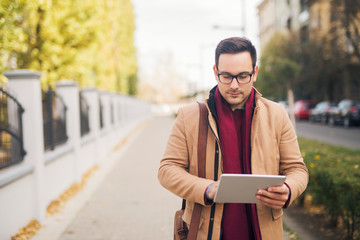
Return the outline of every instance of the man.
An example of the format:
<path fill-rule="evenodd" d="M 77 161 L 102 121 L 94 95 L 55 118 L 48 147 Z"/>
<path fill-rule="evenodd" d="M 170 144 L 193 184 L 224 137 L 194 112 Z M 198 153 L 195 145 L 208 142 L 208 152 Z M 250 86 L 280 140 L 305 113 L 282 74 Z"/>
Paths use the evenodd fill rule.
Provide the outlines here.
<path fill-rule="evenodd" d="M 186 208 L 183 217 L 185 223 L 190 224 L 194 203 L 203 204 L 197 239 L 282 239 L 282 208 L 286 208 L 290 204 L 305 190 L 308 180 L 308 173 L 300 152 L 295 131 L 284 108 L 280 105 L 262 97 L 253 86 L 256 80 L 259 68 L 256 64 L 256 50 L 250 41 L 245 38 L 234 37 L 225 39 L 218 44 L 215 55 L 214 75 L 218 84 L 211 91 L 206 103 L 208 110 L 208 129 L 206 157 L 206 178 L 197 178 L 197 146 L 199 109 L 196 103 L 180 109 L 169 138 L 165 152 L 159 168 L 158 177 L 161 184 L 176 195 L 187 200 Z M 271 187 L 266 190 L 259 190 L 256 196 L 260 204 L 227 204 L 213 203 L 213 199 L 217 190 L 219 176 L 223 173 L 232 173 L 282 175 L 286 176 L 285 184 L 278 187 Z"/>

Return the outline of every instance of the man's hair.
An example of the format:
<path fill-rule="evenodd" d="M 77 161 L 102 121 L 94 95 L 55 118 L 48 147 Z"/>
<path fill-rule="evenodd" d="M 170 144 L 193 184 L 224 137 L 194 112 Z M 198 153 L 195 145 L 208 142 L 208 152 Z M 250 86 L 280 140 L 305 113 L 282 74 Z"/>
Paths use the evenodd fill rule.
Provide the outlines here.
<path fill-rule="evenodd" d="M 252 61 L 252 65 L 253 69 L 255 68 L 257 59 L 256 49 L 253 45 L 250 40 L 244 37 L 233 37 L 222 40 L 219 44 L 218 43 L 215 53 L 215 59 L 216 69 L 218 66 L 220 54 L 227 53 L 234 54 L 247 51 L 250 53 Z"/>

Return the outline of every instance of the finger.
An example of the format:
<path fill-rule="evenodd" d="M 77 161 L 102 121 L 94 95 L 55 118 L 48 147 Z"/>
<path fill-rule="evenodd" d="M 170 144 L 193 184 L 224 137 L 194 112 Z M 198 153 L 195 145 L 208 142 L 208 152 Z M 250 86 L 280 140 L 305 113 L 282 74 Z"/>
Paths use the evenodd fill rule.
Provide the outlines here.
<path fill-rule="evenodd" d="M 277 200 L 271 199 L 267 197 L 259 195 L 257 195 L 256 198 L 263 204 L 271 208 L 277 209 L 281 209 L 284 206 L 285 202 Z"/>
<path fill-rule="evenodd" d="M 275 194 L 270 194 L 266 195 L 255 195 L 266 202 L 271 203 L 283 202 L 284 203 L 286 202 L 286 198 L 281 195 Z"/>
<path fill-rule="evenodd" d="M 265 200 L 267 199 L 259 199 L 259 202 L 265 205 L 266 206 L 267 206 L 274 209 L 281 209 L 284 205 L 283 203 L 277 202 L 269 202 Z"/>
<path fill-rule="evenodd" d="M 284 185 L 280 186 L 269 187 L 267 190 L 267 191 L 277 193 L 287 193 L 288 191 L 287 187 Z"/>
<path fill-rule="evenodd" d="M 258 195 L 266 197 L 270 199 L 281 201 L 282 201 L 286 202 L 288 198 L 288 194 L 286 192 L 280 193 L 275 192 L 271 192 L 264 190 L 258 190 Z"/>

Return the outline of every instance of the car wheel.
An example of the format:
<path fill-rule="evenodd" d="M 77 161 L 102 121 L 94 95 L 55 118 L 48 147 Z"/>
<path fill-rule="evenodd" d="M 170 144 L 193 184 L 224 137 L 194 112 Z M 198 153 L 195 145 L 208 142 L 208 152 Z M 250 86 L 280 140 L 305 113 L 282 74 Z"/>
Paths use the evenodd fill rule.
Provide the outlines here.
<path fill-rule="evenodd" d="M 335 127 L 335 121 L 334 117 L 331 116 L 331 118 L 330 116 L 328 122 L 329 126 L 333 127 L 334 125 Z"/>
<path fill-rule="evenodd" d="M 351 126 L 350 119 L 349 117 L 345 117 L 344 120 L 344 126 L 345 128 L 349 128 Z"/>

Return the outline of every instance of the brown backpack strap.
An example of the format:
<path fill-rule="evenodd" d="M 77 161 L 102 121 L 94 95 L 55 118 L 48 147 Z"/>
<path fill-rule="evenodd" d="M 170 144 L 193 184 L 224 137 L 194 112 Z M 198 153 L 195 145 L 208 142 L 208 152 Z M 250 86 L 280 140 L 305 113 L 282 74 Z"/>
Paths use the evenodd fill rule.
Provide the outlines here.
<path fill-rule="evenodd" d="M 208 111 L 206 105 L 203 103 L 199 103 L 200 113 L 199 127 L 198 144 L 198 176 L 204 178 L 205 178 L 205 172 L 206 152 L 206 146 L 208 127 L 208 121 L 207 117 Z"/>
<path fill-rule="evenodd" d="M 200 116 L 199 124 L 198 145 L 198 176 L 204 178 L 205 178 L 205 172 L 206 152 L 206 147 L 208 127 L 208 121 L 207 117 L 208 111 L 205 104 L 203 103 L 197 103 L 199 104 Z M 202 208 L 201 204 L 197 203 L 195 203 L 195 204 L 192 215 L 190 227 L 188 235 L 188 239 L 191 240 L 196 240 L 200 221 L 201 209 Z"/>

